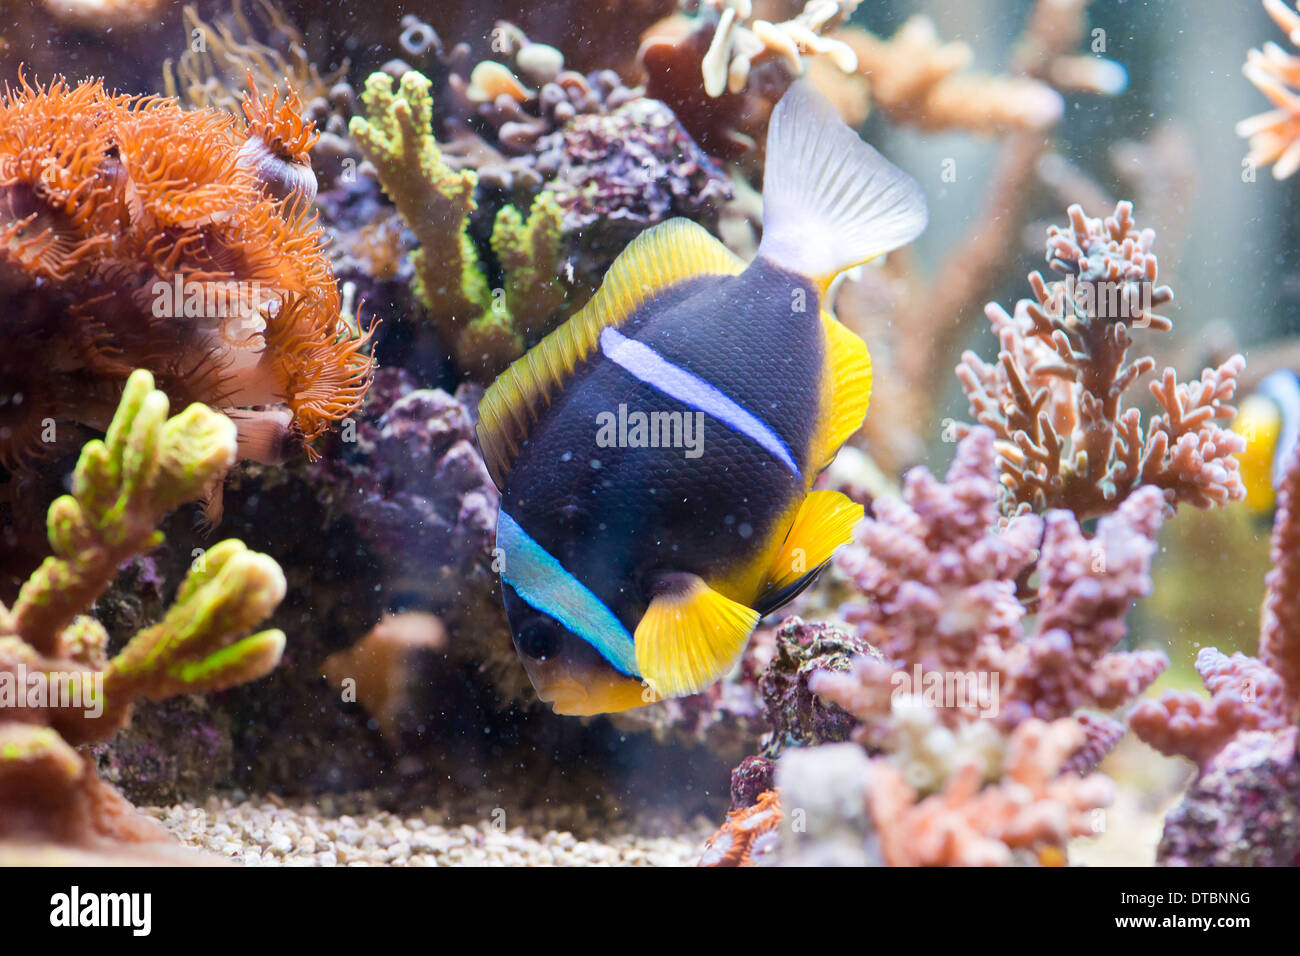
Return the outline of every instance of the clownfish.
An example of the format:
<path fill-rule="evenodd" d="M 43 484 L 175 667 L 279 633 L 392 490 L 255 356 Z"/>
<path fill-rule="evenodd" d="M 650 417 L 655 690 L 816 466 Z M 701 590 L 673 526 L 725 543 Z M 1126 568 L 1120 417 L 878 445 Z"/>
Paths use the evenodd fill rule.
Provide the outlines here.
<path fill-rule="evenodd" d="M 865 419 L 873 374 L 866 344 L 824 310 L 826 293 L 836 275 L 914 240 L 927 224 L 926 204 L 919 185 L 857 137 L 819 92 L 797 82 L 774 108 L 767 140 L 762 241 L 748 266 L 695 222 L 673 219 L 641 233 L 613 262 L 596 294 L 580 311 L 501 374 L 481 399 L 477 434 L 486 464 L 501 492 L 496 544 L 505 605 L 517 652 L 540 698 L 562 714 L 585 715 L 617 711 L 701 691 L 734 667 L 757 623 L 809 586 L 862 517 L 863 507 L 835 491 L 811 491 L 813 481 Z"/>
<path fill-rule="evenodd" d="M 1246 450 L 1238 456 L 1241 478 L 1246 491 L 1245 505 L 1259 516 L 1271 516 L 1276 504 L 1277 491 L 1300 436 L 1300 378 L 1293 370 L 1283 369 L 1271 373 L 1262 380 L 1256 390 L 1241 403 L 1231 428 L 1246 439 Z"/>

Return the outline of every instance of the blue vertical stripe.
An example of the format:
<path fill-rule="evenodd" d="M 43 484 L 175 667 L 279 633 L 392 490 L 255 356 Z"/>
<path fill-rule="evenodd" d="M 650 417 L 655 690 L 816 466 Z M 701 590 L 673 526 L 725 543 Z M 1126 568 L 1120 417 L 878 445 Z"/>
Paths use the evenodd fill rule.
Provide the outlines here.
<path fill-rule="evenodd" d="M 764 422 L 707 381 L 672 363 L 645 344 L 627 337 L 613 327 L 606 327 L 599 336 L 602 354 L 647 385 L 721 422 L 760 445 L 778 459 L 798 478 L 802 474 L 789 449 L 779 436 Z"/>
<path fill-rule="evenodd" d="M 633 637 L 618 619 L 598 597 L 564 568 L 558 560 L 527 534 L 513 518 L 503 510 L 498 513 L 497 544 L 503 553 L 502 579 L 512 586 L 521 599 L 537 610 L 548 615 L 595 648 L 615 669 L 628 676 L 637 677 L 635 647 Z"/>

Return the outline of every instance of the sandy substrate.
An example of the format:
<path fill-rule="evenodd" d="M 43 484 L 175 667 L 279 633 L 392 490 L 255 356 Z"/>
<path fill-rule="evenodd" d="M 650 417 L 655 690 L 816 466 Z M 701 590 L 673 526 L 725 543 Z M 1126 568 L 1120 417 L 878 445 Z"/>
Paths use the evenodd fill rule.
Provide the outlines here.
<path fill-rule="evenodd" d="M 619 822 L 603 825 L 598 833 L 576 834 L 547 821 L 547 810 L 520 815 L 497 810 L 478 820 L 468 820 L 444 809 L 429 808 L 414 814 L 401 815 L 362 806 L 353 813 L 335 814 L 311 804 L 300 804 L 260 799 L 237 803 L 227 798 L 212 798 L 201 806 L 144 807 L 142 811 L 163 823 L 184 845 L 209 852 L 241 865 L 333 866 L 346 865 L 444 866 L 448 865 L 633 866 L 694 866 L 711 831 L 706 821 L 696 821 L 686 835 L 646 836 L 646 828 Z"/>

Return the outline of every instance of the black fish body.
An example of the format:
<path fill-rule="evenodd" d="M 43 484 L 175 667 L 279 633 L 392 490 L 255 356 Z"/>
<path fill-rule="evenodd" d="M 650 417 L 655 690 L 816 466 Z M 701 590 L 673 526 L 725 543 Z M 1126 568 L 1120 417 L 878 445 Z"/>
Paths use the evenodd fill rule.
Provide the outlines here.
<path fill-rule="evenodd" d="M 505 485 L 506 509 L 534 514 L 530 533 L 603 600 L 632 630 L 645 609 L 655 574 L 673 570 L 689 571 L 709 580 L 736 566 L 765 538 L 804 482 L 769 452 L 719 421 L 703 415 L 702 456 L 693 460 L 675 448 L 599 448 L 595 442 L 597 416 L 617 409 L 696 416 L 695 409 L 641 382 L 598 353 L 585 362 L 521 452 Z M 791 286 L 804 281 L 760 261 L 739 276 L 700 279 L 668 294 L 631 319 L 621 331 L 718 386 L 747 408 L 759 410 L 805 471 L 818 405 L 822 359 L 820 318 L 815 307 L 793 322 L 788 307 Z M 749 300 L 769 306 L 747 312 L 742 320 L 726 303 Z M 747 333 L 764 347 L 747 352 Z"/>
<path fill-rule="evenodd" d="M 911 239 L 924 225 L 924 202 L 914 184 L 856 138 L 815 94 L 798 86 L 777 107 L 770 134 L 764 244 L 747 267 L 696 225 L 678 219 L 642 234 L 615 263 L 591 304 L 497 379 L 480 406 L 479 443 L 503 493 L 498 538 L 505 599 L 517 647 L 538 693 L 562 713 L 591 713 L 620 709 L 703 689 L 733 664 L 758 619 L 805 587 L 861 516 L 861 508 L 834 492 L 810 492 L 812 482 L 846 437 L 861 424 L 871 386 L 866 346 L 821 308 L 825 291 L 835 273 Z M 819 175 L 830 199 L 799 178 Z"/>

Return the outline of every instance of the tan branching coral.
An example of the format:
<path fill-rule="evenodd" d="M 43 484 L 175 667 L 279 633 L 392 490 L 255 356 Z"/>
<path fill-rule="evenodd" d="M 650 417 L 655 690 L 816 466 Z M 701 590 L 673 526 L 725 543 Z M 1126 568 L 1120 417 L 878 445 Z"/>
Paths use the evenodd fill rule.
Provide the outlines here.
<path fill-rule="evenodd" d="M 412 686 L 420 672 L 416 666 L 419 655 L 445 652 L 448 645 L 447 628 L 437 616 L 424 612 L 409 611 L 396 614 L 387 614 L 355 645 L 330 655 L 322 665 L 322 674 L 346 701 L 360 703 L 376 722 L 381 733 L 395 746 L 400 741 L 404 712 L 411 702 Z"/>
<path fill-rule="evenodd" d="M 860 28 L 845 28 L 838 35 L 855 54 L 859 71 L 869 79 L 871 102 L 893 122 L 914 125 L 927 130 L 961 129 L 992 133 L 1053 126 L 1063 115 L 1065 101 L 1052 87 L 1031 76 L 996 76 L 968 71 L 974 55 L 966 44 L 941 42 L 934 22 L 919 14 L 907 20 L 893 37 L 885 41 Z"/>
<path fill-rule="evenodd" d="M 120 795 L 97 778 L 92 761 L 74 747 L 107 740 L 127 723 L 133 701 L 222 689 L 260 677 L 277 666 L 286 636 L 276 629 L 245 636 L 277 606 L 285 594 L 285 580 L 276 562 L 231 539 L 213 546 L 196 560 L 162 621 L 135 634 L 115 657 L 106 656 L 108 634 L 94 618 L 81 616 L 110 584 L 124 560 L 157 548 L 163 538 L 155 526 L 166 512 L 201 495 L 235 461 L 236 431 L 229 419 L 197 404 L 169 419 L 169 401 L 144 370 L 132 374 L 106 437 L 86 444 L 74 474 L 72 492 L 53 502 L 47 518 L 53 553 L 23 586 L 11 610 L 0 605 L 0 840 L 47 839 L 97 850 L 116 841 L 167 839 L 164 832 L 129 811 Z"/>
<path fill-rule="evenodd" d="M 416 71 L 407 71 L 396 91 L 387 73 L 373 73 L 367 81 L 362 99 L 368 116 L 353 118 L 349 130 L 374 168 L 382 186 L 420 243 L 411 256 L 417 295 L 428 311 L 445 347 L 463 372 L 488 382 L 523 351 L 526 344 L 548 330 L 565 295 L 557 276 L 562 215 L 553 197 L 544 191 L 536 196 L 527 217 L 508 205 L 496 216 L 490 244 L 506 277 L 503 290 L 493 291 L 468 227 L 470 215 L 476 208 L 477 175 L 472 171 L 456 172 L 446 164 L 431 130 L 432 106 L 428 79 Z"/>
<path fill-rule="evenodd" d="M 23 83 L 0 97 L 0 285 L 10 306 L 3 321 L 8 348 L 0 356 L 0 463 L 23 463 L 48 447 L 32 426 L 46 419 L 70 420 L 101 428 L 106 425 L 127 375 L 136 367 L 147 367 L 174 402 L 201 401 L 238 412 L 242 456 L 277 462 L 310 442 L 358 405 L 369 384 L 374 362 L 363 350 L 369 332 L 358 335 L 340 316 L 340 297 L 323 247 L 326 238 L 300 199 L 310 186 L 310 169 L 299 162 L 313 132 L 291 96 L 276 110 L 276 98 L 249 97 L 249 123 L 215 110 L 184 111 L 174 100 L 113 95 L 95 80 L 71 86 L 58 78 L 46 87 Z"/>
<path fill-rule="evenodd" d="M 947 370 L 959 355 L 984 302 L 999 291 L 1006 261 L 1018 254 L 1031 213 L 1041 171 L 1057 160 L 1043 129 L 1024 123 L 1045 121 L 1067 85 L 1054 78 L 1054 66 L 1075 57 L 1110 77 L 1108 93 L 1122 86 L 1123 68 L 1093 53 L 1075 54 L 1088 26 L 1087 0 L 1037 0 L 1012 48 L 1007 74 L 974 72 L 960 65 L 969 57 L 962 44 L 942 44 L 932 26 L 918 20 L 887 41 L 849 25 L 833 35 L 859 48 L 860 68 L 854 78 L 869 83 L 866 98 L 898 124 L 941 130 L 938 116 L 927 114 L 927 90 L 937 90 L 937 100 L 955 105 L 964 86 L 972 89 L 965 101 L 950 110 L 955 130 L 1001 138 L 978 212 L 973 215 L 964 235 L 952 244 L 936 267 L 926 270 L 906 251 L 891 255 L 882 268 L 862 270 L 841 285 L 835 305 L 837 316 L 871 343 L 873 354 L 895 374 L 878 378 L 873 410 L 856 440 L 886 473 L 900 473 L 924 458 L 922 437 L 944 426 L 934 399 L 945 391 Z M 916 56 L 900 54 L 903 39 L 916 47 Z M 958 94 L 949 98 L 949 84 Z M 883 103 L 876 100 L 883 86 Z"/>
<path fill-rule="evenodd" d="M 957 373 L 977 421 L 993 429 L 998 439 L 1009 510 L 1067 508 L 1084 519 L 1111 511 L 1140 485 L 1160 487 L 1170 508 L 1182 502 L 1208 508 L 1245 495 L 1234 454 L 1245 448 L 1241 438 L 1217 424 L 1236 413 L 1230 403 L 1245 359 L 1235 355 L 1215 369 L 1205 369 L 1199 381 L 1180 384 L 1171 368 L 1149 387 L 1164 411 L 1143 427 L 1140 410 L 1124 406 L 1126 391 L 1156 365 L 1149 355 L 1129 360 L 1130 329 L 1169 330 L 1171 322 L 1153 311 L 1172 300 L 1172 291 L 1158 283 L 1153 231 L 1136 229 L 1130 204 L 1121 202 L 1105 220 L 1088 218 L 1078 205 L 1069 207 L 1069 226 L 1049 228 L 1046 261 L 1062 278 L 1048 283 L 1037 271 L 1028 276 L 1034 299 L 1019 300 L 1012 315 L 994 303 L 985 310 L 1002 347 L 996 364 L 988 364 L 972 352 L 965 353 Z"/>
<path fill-rule="evenodd" d="M 1300 56 L 1288 52 L 1275 43 L 1270 42 L 1249 51 L 1243 73 L 1273 104 L 1273 109 L 1242 120 L 1236 124 L 1236 135 L 1249 138 L 1248 163 L 1257 166 L 1273 164 L 1272 174 L 1277 179 L 1286 179 L 1300 169 L 1300 91 Z M 1292 44 L 1300 47 L 1300 13 L 1288 7 L 1284 0 L 1263 0 L 1264 7 L 1272 19 L 1287 35 Z"/>

